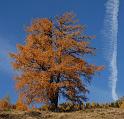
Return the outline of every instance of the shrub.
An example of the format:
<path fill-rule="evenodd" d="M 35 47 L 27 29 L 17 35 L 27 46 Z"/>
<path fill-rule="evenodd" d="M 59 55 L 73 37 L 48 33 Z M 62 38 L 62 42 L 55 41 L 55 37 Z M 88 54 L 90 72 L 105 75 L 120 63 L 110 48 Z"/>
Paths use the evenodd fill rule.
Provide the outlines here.
<path fill-rule="evenodd" d="M 104 103 L 104 108 L 106 108 L 106 109 L 110 107 L 108 103 L 106 103 L 105 105 Z"/>
<path fill-rule="evenodd" d="M 119 102 L 115 102 L 115 107 L 118 108 L 119 108 L 120 105 Z"/>
<path fill-rule="evenodd" d="M 120 108 L 124 109 L 124 101 L 123 101 L 120 106 Z"/>
<path fill-rule="evenodd" d="M 100 108 L 100 104 L 98 103 L 96 103 L 96 108 Z"/>
<path fill-rule="evenodd" d="M 6 110 L 10 108 L 10 104 L 5 100 L 0 100 L 0 109 L 2 110 Z"/>
<path fill-rule="evenodd" d="M 11 107 L 10 101 L 10 97 L 9 96 L 5 96 L 4 98 L 0 100 L 0 110 L 9 110 Z"/>
<path fill-rule="evenodd" d="M 85 104 L 83 102 L 81 105 L 81 109 L 84 110 L 85 108 Z"/>
<path fill-rule="evenodd" d="M 16 105 L 15 104 L 11 104 L 11 109 L 16 109 Z"/>
<path fill-rule="evenodd" d="M 110 107 L 114 107 L 115 106 L 113 101 L 112 103 L 111 101 L 110 106 Z"/>
<path fill-rule="evenodd" d="M 92 108 L 96 108 L 97 106 L 95 102 L 92 102 L 91 106 Z"/>
<path fill-rule="evenodd" d="M 76 110 L 75 109 L 75 108 L 74 104 L 70 102 L 65 102 L 67 103 L 60 104 L 59 107 L 59 111 L 62 112 L 68 112 Z"/>
<path fill-rule="evenodd" d="M 16 104 L 16 109 L 19 110 L 23 111 L 28 110 L 28 108 L 22 101 L 18 101 Z"/>
<path fill-rule="evenodd" d="M 47 105 L 43 105 L 41 108 L 41 110 L 45 111 L 49 111 L 49 106 Z"/>
<path fill-rule="evenodd" d="M 77 104 L 74 105 L 74 110 L 77 111 L 77 110 L 81 110 L 81 105 Z"/>
<path fill-rule="evenodd" d="M 85 106 L 86 109 L 90 109 L 91 107 L 91 105 L 88 101 Z"/>

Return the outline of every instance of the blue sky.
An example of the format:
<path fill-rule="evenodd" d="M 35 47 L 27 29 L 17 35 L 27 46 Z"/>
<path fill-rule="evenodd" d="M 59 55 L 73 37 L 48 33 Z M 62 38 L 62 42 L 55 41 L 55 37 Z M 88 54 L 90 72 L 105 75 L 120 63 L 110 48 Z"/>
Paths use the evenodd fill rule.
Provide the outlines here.
<path fill-rule="evenodd" d="M 111 101 L 112 99 L 111 93 L 110 82 L 108 79 L 108 77 L 110 73 L 108 70 L 108 65 L 104 58 L 104 39 L 102 34 L 104 18 L 105 14 L 105 4 L 107 0 L 19 0 L 0 0 L 0 98 L 4 97 L 6 95 L 10 95 L 11 97 L 12 102 L 15 102 L 17 98 L 17 94 L 15 91 L 14 82 L 13 78 L 15 73 L 12 68 L 10 64 L 11 59 L 8 57 L 8 53 L 11 52 L 15 52 L 16 50 L 16 43 L 24 43 L 24 38 L 25 40 L 26 34 L 24 28 L 31 23 L 32 19 L 42 17 L 52 17 L 56 15 L 60 15 L 65 12 L 67 11 L 71 11 L 75 13 L 81 24 L 85 24 L 87 28 L 86 30 L 86 34 L 92 35 L 96 35 L 96 39 L 92 41 L 92 46 L 96 47 L 97 48 L 96 52 L 96 56 L 89 59 L 88 58 L 89 61 L 98 65 L 105 65 L 105 70 L 95 76 L 91 84 L 90 86 L 89 84 L 90 93 L 88 96 L 90 100 L 91 101 L 100 102 L 104 102 Z M 119 96 L 123 96 L 124 94 L 124 87 L 123 85 L 124 81 L 123 77 L 124 65 L 123 61 L 124 59 L 123 49 L 124 51 L 123 42 L 124 44 L 123 36 L 124 26 L 124 22 L 122 22 L 124 18 L 122 11 L 124 11 L 124 1 L 120 0 L 119 22 L 118 45 L 118 73 L 117 92 Z"/>

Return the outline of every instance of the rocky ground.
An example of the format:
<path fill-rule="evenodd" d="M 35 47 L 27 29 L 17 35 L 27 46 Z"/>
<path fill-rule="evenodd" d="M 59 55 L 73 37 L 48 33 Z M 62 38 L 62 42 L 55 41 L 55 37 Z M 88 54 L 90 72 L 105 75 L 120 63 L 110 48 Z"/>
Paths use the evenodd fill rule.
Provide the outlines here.
<path fill-rule="evenodd" d="M 0 114 L 0 119 L 124 119 L 124 109 L 115 108 L 111 108 L 109 109 L 91 109 L 83 111 L 79 111 L 66 113 L 62 112 L 61 113 L 47 112 L 43 111 L 39 112 L 34 111 L 30 112 L 12 111 L 3 111 L 5 112 L 1 111 Z"/>

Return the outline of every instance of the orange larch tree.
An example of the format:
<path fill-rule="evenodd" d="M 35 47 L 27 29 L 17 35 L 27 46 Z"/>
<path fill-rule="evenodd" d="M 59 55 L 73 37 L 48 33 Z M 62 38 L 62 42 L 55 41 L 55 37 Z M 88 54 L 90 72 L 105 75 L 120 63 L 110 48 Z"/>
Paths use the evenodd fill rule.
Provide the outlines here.
<path fill-rule="evenodd" d="M 47 103 L 53 105 L 57 108 L 58 104 L 58 99 L 62 96 L 71 101 L 75 103 L 78 103 L 86 99 L 86 94 L 88 91 L 85 81 L 91 82 L 90 81 L 96 72 L 102 70 L 103 66 L 97 66 L 93 64 L 89 64 L 89 63 L 85 61 L 83 57 L 88 54 L 95 54 L 95 49 L 90 46 L 89 42 L 92 37 L 85 35 L 84 32 L 85 27 L 81 25 L 77 24 L 75 17 L 72 13 L 65 13 L 64 15 L 58 16 L 53 19 L 45 18 L 39 18 L 34 20 L 31 25 L 27 27 L 27 33 L 26 41 L 24 45 L 18 44 L 17 47 L 18 50 L 17 53 L 10 53 L 10 56 L 14 59 L 12 63 L 13 67 L 20 72 L 20 75 L 16 76 L 15 81 L 16 79 L 16 87 L 24 101 L 28 104 L 37 103 Z"/>

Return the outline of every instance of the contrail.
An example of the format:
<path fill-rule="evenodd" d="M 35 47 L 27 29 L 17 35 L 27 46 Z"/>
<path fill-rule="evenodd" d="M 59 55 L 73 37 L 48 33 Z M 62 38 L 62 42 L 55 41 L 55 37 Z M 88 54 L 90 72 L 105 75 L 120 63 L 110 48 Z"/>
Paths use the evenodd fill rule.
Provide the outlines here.
<path fill-rule="evenodd" d="M 106 45 L 106 59 L 109 65 L 109 69 L 111 74 L 110 75 L 109 79 L 111 82 L 112 96 L 113 100 L 117 100 L 118 98 L 118 96 L 116 92 L 116 85 L 118 78 L 117 61 L 117 43 L 118 27 L 118 20 L 119 4 L 119 0 L 108 0 L 106 4 L 106 12 L 104 22 L 104 34 Z"/>

